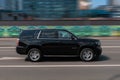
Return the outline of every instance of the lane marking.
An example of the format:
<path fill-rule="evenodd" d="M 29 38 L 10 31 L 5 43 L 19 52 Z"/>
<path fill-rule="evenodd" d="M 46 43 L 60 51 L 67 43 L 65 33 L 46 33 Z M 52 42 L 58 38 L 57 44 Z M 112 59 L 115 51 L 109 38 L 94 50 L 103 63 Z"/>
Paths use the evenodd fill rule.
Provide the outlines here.
<path fill-rule="evenodd" d="M 0 47 L 2 49 L 6 48 L 4 49 L 8 48 L 6 49 L 12 49 L 10 48 L 15 49 L 17 47 Z"/>
<path fill-rule="evenodd" d="M 87 68 L 92 67 L 90 68 L 95 67 L 120 67 L 120 64 L 115 64 L 111 65 L 113 64 L 107 64 L 109 65 L 102 64 L 104 65 L 0 65 L 0 68 L 74 68 L 78 67 L 76 68 L 82 67 Z"/>
<path fill-rule="evenodd" d="M 20 57 L 3 57 L 1 58 L 0 59 L 1 60 L 15 60 L 24 59 L 26 58 Z"/>
<path fill-rule="evenodd" d="M 14 50 L 0 50 L 1 51 L 16 51 Z"/>
<path fill-rule="evenodd" d="M 102 46 L 102 48 L 120 48 L 120 46 Z M 0 49 L 15 49 L 17 47 L 0 47 Z"/>
<path fill-rule="evenodd" d="M 102 46 L 102 48 L 120 48 L 120 46 Z"/>
<path fill-rule="evenodd" d="M 120 64 L 99 64 L 101 65 L 98 64 L 94 65 L 96 64 L 92 65 L 0 65 L 0 68 L 74 68 L 79 67 L 77 68 L 82 67 L 86 68 L 91 67 L 91 68 L 94 67 L 120 67 Z M 1 58 L 0 59 L 1 60 L 15 60 L 24 59 L 26 58 L 20 57 L 3 57 Z"/>

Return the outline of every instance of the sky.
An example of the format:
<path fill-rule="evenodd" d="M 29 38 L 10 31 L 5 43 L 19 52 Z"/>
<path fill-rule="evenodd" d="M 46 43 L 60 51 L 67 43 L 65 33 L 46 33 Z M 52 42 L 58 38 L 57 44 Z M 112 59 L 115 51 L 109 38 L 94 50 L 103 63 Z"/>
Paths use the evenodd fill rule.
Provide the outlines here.
<path fill-rule="evenodd" d="M 107 0 L 91 0 L 92 2 L 92 8 L 94 8 L 101 5 L 106 5 L 107 4 Z"/>

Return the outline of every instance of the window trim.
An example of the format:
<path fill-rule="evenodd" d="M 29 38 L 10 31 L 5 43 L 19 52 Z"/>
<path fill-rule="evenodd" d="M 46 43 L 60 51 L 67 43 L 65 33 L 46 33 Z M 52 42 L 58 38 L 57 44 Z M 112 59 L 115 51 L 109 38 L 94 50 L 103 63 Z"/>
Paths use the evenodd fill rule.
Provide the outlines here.
<path fill-rule="evenodd" d="M 57 40 L 59 38 L 41 38 L 40 36 L 42 32 L 41 29 L 38 34 L 37 39 L 56 39 Z"/>
<path fill-rule="evenodd" d="M 38 34 L 37 39 L 40 39 L 41 29 Z"/>
<path fill-rule="evenodd" d="M 42 32 L 41 29 L 38 34 L 37 39 L 45 39 L 58 40 L 73 40 L 71 39 L 63 39 L 58 37 L 56 38 L 40 38 L 40 36 Z M 73 34 L 68 31 L 65 31 L 71 34 L 72 36 Z M 77 40 L 76 36 L 75 39 L 76 40 Z M 57 32 L 58 34 L 58 31 Z"/>

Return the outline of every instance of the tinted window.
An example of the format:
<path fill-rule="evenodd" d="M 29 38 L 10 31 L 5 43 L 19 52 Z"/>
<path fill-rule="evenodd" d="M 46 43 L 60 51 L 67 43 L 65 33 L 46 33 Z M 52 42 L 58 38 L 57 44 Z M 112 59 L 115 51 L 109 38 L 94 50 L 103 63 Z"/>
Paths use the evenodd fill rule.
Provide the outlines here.
<path fill-rule="evenodd" d="M 58 37 L 61 39 L 71 39 L 71 34 L 65 31 L 59 31 L 58 33 Z"/>
<path fill-rule="evenodd" d="M 41 38 L 57 38 L 57 32 L 55 31 L 49 31 L 45 30 L 47 31 L 42 31 L 40 37 Z"/>
<path fill-rule="evenodd" d="M 34 36 L 38 36 L 37 35 L 39 31 L 40 30 L 26 30 L 22 31 L 22 33 L 20 34 L 20 38 L 34 38 Z"/>

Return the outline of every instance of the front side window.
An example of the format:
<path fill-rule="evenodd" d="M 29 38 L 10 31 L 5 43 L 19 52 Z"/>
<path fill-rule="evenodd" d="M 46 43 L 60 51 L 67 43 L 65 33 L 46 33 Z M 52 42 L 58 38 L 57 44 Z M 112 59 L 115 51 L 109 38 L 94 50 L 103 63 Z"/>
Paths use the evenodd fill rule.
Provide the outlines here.
<path fill-rule="evenodd" d="M 71 34 L 65 31 L 59 31 L 58 34 L 58 38 L 61 39 L 71 39 Z"/>
<path fill-rule="evenodd" d="M 55 31 L 42 31 L 40 37 L 41 38 L 57 38 L 57 32 Z"/>

